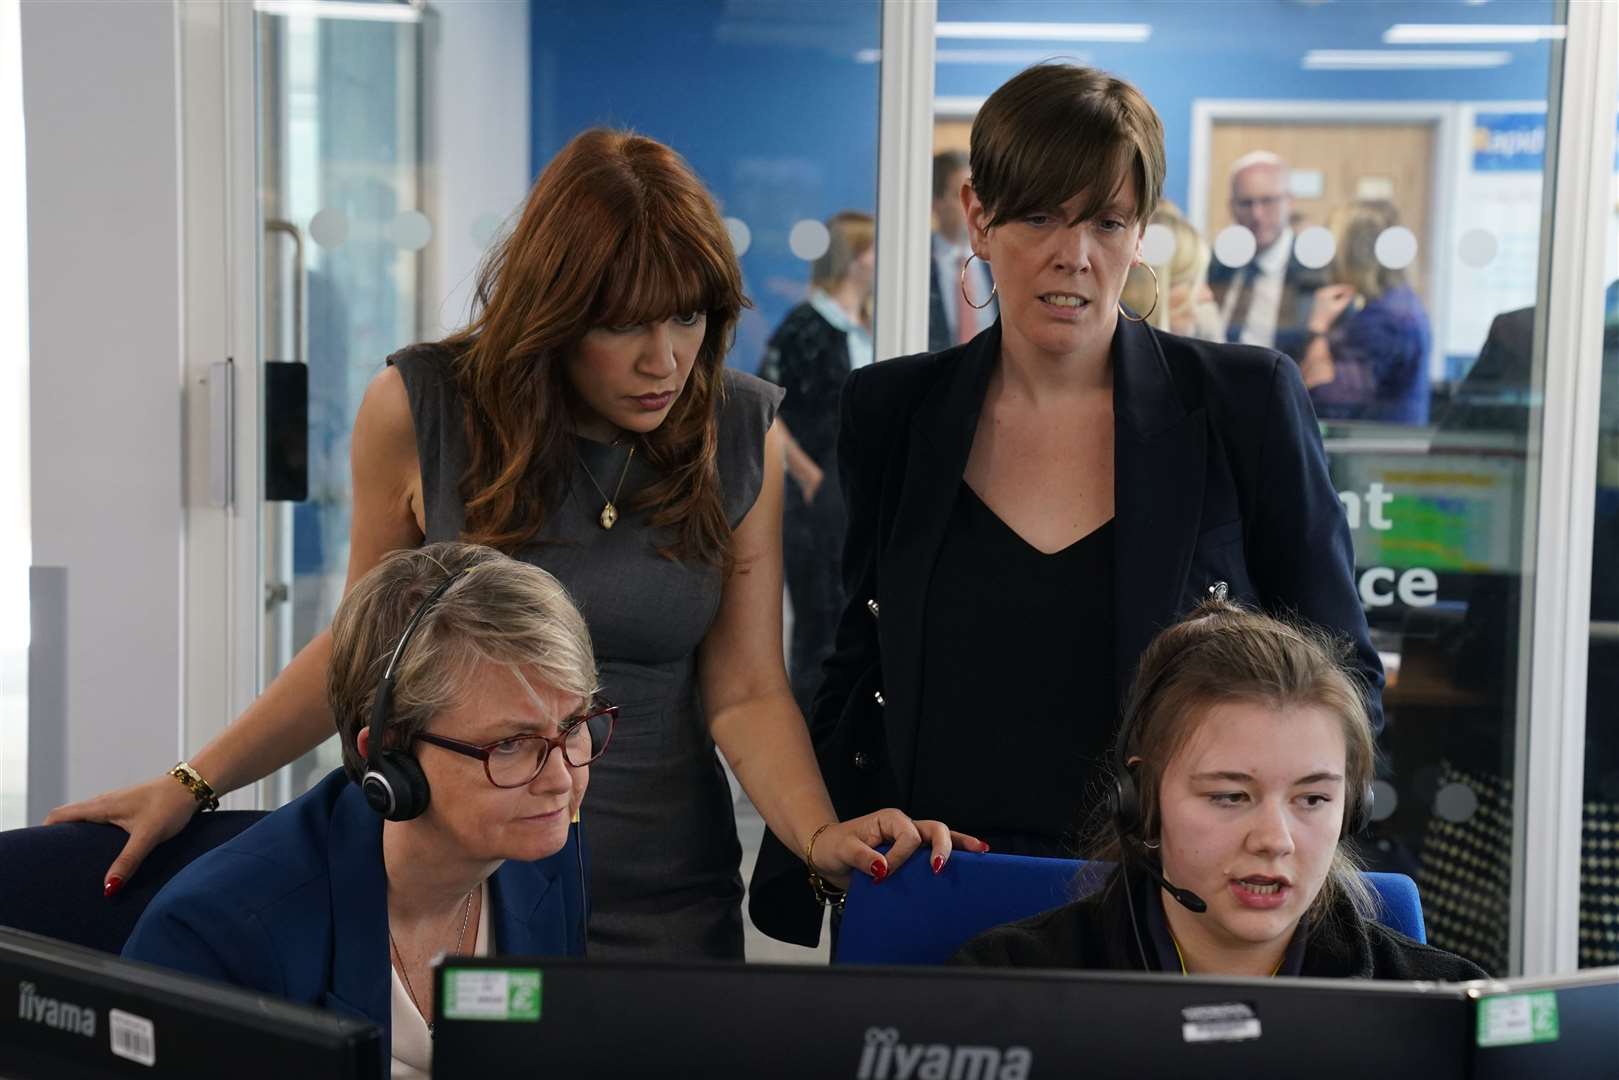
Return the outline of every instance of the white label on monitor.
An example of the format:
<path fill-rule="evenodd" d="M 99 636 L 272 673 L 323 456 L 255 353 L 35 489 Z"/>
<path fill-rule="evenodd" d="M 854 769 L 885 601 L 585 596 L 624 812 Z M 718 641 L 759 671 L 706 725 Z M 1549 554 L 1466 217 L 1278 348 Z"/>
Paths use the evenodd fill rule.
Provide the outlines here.
<path fill-rule="evenodd" d="M 1183 1040 L 1189 1043 L 1246 1041 L 1261 1038 L 1261 1024 L 1251 1005 L 1241 1003 L 1187 1007 L 1183 1009 Z"/>
<path fill-rule="evenodd" d="M 155 1027 L 152 1020 L 116 1009 L 110 1009 L 109 1016 L 110 1048 L 115 1056 L 150 1067 L 156 1065 Z"/>

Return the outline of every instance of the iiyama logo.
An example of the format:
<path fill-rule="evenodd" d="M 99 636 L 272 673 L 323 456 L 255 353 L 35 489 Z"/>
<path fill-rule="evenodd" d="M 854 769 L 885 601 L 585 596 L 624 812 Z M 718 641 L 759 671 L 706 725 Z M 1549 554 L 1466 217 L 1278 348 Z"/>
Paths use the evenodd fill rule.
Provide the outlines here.
<path fill-rule="evenodd" d="M 897 1028 L 867 1028 L 856 1080 L 1025 1080 L 1032 1065 L 1032 1052 L 1025 1046 L 998 1047 L 937 1044 L 902 1044 Z"/>
<path fill-rule="evenodd" d="M 97 1019 L 95 1010 L 52 998 L 40 996 L 33 982 L 19 982 L 18 1017 L 22 1021 L 40 1024 L 55 1029 L 91 1038 L 96 1036 Z"/>

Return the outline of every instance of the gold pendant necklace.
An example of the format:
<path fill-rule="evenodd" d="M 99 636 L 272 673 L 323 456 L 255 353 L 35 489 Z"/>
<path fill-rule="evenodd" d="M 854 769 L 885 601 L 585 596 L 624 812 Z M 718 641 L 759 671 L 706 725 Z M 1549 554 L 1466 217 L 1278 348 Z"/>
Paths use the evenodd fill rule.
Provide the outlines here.
<path fill-rule="evenodd" d="M 609 497 L 593 475 L 581 456 L 580 465 L 604 501 L 604 505 L 598 517 L 598 521 L 602 529 L 607 530 L 613 528 L 619 518 L 619 514 L 615 504 L 620 494 L 637 446 L 632 444 L 613 495 Z"/>

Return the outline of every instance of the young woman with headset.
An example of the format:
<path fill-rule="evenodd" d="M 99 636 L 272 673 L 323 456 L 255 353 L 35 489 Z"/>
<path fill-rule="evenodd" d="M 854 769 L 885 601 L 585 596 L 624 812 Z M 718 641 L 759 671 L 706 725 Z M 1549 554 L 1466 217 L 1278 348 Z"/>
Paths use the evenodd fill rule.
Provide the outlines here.
<path fill-rule="evenodd" d="M 569 821 L 591 766 L 610 745 L 616 709 L 596 697 L 596 667 L 589 632 L 561 585 L 549 573 L 485 547 L 450 543 L 392 554 L 362 578 L 342 601 L 333 623 L 327 694 L 342 745 L 343 764 L 308 792 L 191 864 L 158 893 L 133 931 L 123 955 L 293 1000 L 361 1015 L 382 1029 L 396 1078 L 429 1076 L 433 1020 L 432 963 L 437 954 L 583 955 L 586 910 L 580 848 Z"/>
<path fill-rule="evenodd" d="M 957 961 L 978 965 L 1132 970 L 1170 973 L 1462 981 L 1488 977 L 1472 962 L 1403 936 L 1373 920 L 1374 896 L 1361 876 L 1348 841 L 1370 812 L 1375 749 L 1362 686 L 1346 669 L 1338 642 L 1313 632 L 1214 599 L 1156 637 L 1143 656 L 1113 756 L 1114 781 L 1097 858 L 1117 864 L 1100 890 L 1077 903 L 982 934 L 962 948 Z"/>
<path fill-rule="evenodd" d="M 353 437 L 354 502 L 349 579 L 355 582 L 389 551 L 453 539 L 484 543 L 548 570 L 563 583 L 590 625 L 604 693 L 620 707 L 614 753 L 597 768 L 588 821 L 593 956 L 742 960 L 740 851 L 731 793 L 716 746 L 774 834 L 796 854 L 823 903 L 856 871 L 880 878 L 925 843 L 936 866 L 948 858 L 953 839 L 944 825 L 885 808 L 838 821 L 789 686 L 781 645 L 783 441 L 774 421 L 782 390 L 723 365 L 744 298 L 736 255 L 714 201 L 681 157 L 654 139 L 594 129 L 577 136 L 540 174 L 512 232 L 493 249 L 479 282 L 473 322 L 444 341 L 403 349 L 372 382 L 359 409 Z M 320 744 L 333 728 L 320 692 L 331 650 L 324 632 L 309 643 L 241 718 L 172 775 L 55 811 L 48 820 L 110 820 L 132 834 L 105 883 L 113 893 L 154 845 L 179 831 L 204 799 L 252 782 Z M 885 856 L 874 845 L 896 841 Z"/>

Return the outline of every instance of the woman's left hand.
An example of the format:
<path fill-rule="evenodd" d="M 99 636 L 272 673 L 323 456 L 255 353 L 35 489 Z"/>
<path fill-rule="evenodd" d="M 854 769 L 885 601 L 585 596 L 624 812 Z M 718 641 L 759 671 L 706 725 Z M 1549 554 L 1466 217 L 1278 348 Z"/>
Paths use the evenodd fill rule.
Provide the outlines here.
<path fill-rule="evenodd" d="M 900 866 L 925 843 L 931 848 L 931 865 L 935 873 L 939 873 L 956 845 L 971 851 L 988 851 L 988 845 L 970 835 L 950 830 L 944 823 L 932 820 L 913 820 L 898 809 L 890 808 L 833 825 L 822 832 L 813 845 L 814 868 L 825 880 L 846 889 L 852 872 L 859 871 L 880 881 Z M 886 841 L 894 842 L 886 856 L 876 850 L 876 846 Z"/>
<path fill-rule="evenodd" d="M 1339 317 L 1353 301 L 1356 295 L 1355 286 L 1344 284 L 1338 284 L 1318 288 L 1314 294 L 1311 314 L 1308 320 L 1308 331 L 1317 334 L 1324 334 L 1328 332 Z"/>

